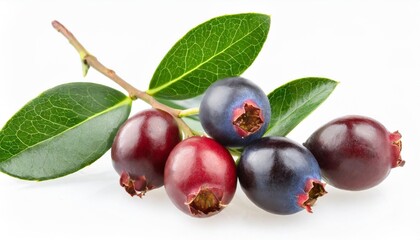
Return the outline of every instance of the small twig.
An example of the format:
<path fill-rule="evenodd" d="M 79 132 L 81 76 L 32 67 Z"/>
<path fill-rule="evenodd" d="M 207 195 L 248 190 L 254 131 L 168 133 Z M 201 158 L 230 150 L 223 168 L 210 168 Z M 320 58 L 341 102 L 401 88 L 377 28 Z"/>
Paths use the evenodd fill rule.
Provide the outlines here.
<path fill-rule="evenodd" d="M 186 138 L 191 137 L 196 135 L 192 129 L 180 118 L 177 118 L 176 116 L 175 120 L 177 121 L 179 128 L 183 130 L 184 138 Z"/>
<path fill-rule="evenodd" d="M 133 99 L 140 99 L 148 103 L 151 107 L 165 111 L 173 115 L 186 136 L 186 137 L 193 136 L 194 134 L 190 127 L 181 119 L 185 114 L 187 110 L 181 110 L 172 108 L 166 105 L 159 102 L 154 98 L 146 93 L 138 89 L 133 86 L 116 74 L 116 72 L 108 68 L 101 63 L 95 56 L 90 54 L 84 47 L 68 29 L 63 25 L 56 20 L 52 22 L 52 26 L 66 38 L 69 42 L 76 50 L 79 54 L 82 62 L 82 64 L 89 66 L 93 68 L 107 77 L 112 80 L 120 86 L 127 91 L 128 95 Z"/>
<path fill-rule="evenodd" d="M 180 117 L 185 117 L 189 116 L 196 115 L 199 113 L 199 108 L 188 108 L 190 109 L 181 110 L 178 115 Z"/>

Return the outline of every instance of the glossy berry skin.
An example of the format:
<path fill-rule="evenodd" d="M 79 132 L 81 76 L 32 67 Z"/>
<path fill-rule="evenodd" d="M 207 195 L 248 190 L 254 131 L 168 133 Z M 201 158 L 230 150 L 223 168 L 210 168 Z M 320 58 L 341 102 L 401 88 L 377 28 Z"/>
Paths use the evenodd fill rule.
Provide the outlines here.
<path fill-rule="evenodd" d="M 233 197 L 236 189 L 237 180 L 235 164 L 231 154 L 221 145 L 211 138 L 195 136 L 184 140 L 174 148 L 169 157 L 165 167 L 165 188 L 169 197 L 176 207 L 188 215 L 195 217 L 207 217 L 212 216 L 218 213 L 229 204 Z"/>
<path fill-rule="evenodd" d="M 206 133 L 223 145 L 230 147 L 239 147 L 244 146 L 261 137 L 265 132 L 270 121 L 271 114 L 271 110 L 268 98 L 262 90 L 254 83 L 246 79 L 239 77 L 233 77 L 220 80 L 212 84 L 206 91 L 201 102 L 199 112 L 200 121 Z"/>
<path fill-rule="evenodd" d="M 249 199 L 259 207 L 274 214 L 287 215 L 296 213 L 304 209 L 311 213 L 311 208 L 318 198 L 326 193 L 324 185 L 321 181 L 320 169 L 313 155 L 304 146 L 284 137 L 265 137 L 247 146 L 244 150 L 239 160 L 237 169 L 239 181 L 242 188 Z"/>
<path fill-rule="evenodd" d="M 345 116 L 334 120 L 326 124 L 314 132 L 309 138 L 304 145 L 314 154 L 321 168 L 322 174 L 327 183 L 341 189 L 350 190 L 363 190 L 371 188 L 382 182 L 388 175 L 391 169 L 404 164 L 400 156 L 401 146 L 401 135 L 397 132 L 391 133 L 380 123 L 374 119 L 363 116 Z"/>
<path fill-rule="evenodd" d="M 137 195 L 141 197 L 148 191 L 163 186 L 163 181 L 164 167 L 168 156 L 171 150 L 181 141 L 180 134 L 176 121 L 169 113 L 155 109 L 150 109 L 138 113 L 127 120 L 120 128 L 114 140 L 111 151 L 112 162 L 115 169 L 120 176 L 120 183 L 131 196 Z"/>

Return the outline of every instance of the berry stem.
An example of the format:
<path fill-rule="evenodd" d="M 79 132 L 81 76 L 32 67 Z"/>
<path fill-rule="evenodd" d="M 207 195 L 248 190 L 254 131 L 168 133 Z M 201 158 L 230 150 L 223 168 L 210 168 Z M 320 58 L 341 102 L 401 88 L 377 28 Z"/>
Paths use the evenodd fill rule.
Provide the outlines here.
<path fill-rule="evenodd" d="M 188 108 L 190 109 L 181 110 L 178 115 L 178 116 L 182 118 L 182 117 L 186 117 L 194 115 L 197 115 L 199 112 L 199 108 Z"/>
<path fill-rule="evenodd" d="M 165 111 L 169 113 L 174 116 L 186 137 L 194 136 L 194 134 L 190 127 L 180 118 L 182 117 L 192 115 L 192 110 L 189 109 L 185 110 L 175 109 L 168 106 L 159 102 L 149 94 L 136 88 L 123 79 L 113 70 L 108 68 L 104 65 L 93 55 L 89 53 L 86 49 L 68 29 L 58 21 L 54 20 L 51 25 L 66 38 L 69 42 L 76 50 L 79 54 L 82 62 L 83 70 L 83 74 L 85 77 L 90 66 L 107 77 L 112 80 L 120 86 L 127 91 L 128 94 L 133 100 L 140 99 L 149 104 L 151 107 Z"/>

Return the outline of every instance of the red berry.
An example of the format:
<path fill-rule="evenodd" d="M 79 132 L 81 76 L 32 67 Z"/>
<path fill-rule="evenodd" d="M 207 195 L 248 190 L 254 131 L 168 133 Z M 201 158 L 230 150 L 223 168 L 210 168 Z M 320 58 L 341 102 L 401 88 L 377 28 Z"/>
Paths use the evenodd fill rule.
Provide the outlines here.
<path fill-rule="evenodd" d="M 183 141 L 176 146 L 170 154 L 166 163 L 164 179 L 166 192 L 175 206 L 185 213 L 195 217 L 207 217 L 216 214 L 229 204 L 233 197 L 235 192 L 237 183 L 235 163 L 231 155 L 224 147 L 214 140 L 206 137 L 192 137 Z"/>
<path fill-rule="evenodd" d="M 164 167 L 168 156 L 170 152 L 180 141 L 180 133 L 176 121 L 169 113 L 155 109 L 150 109 L 141 112 L 128 119 L 120 128 L 114 140 L 111 151 L 113 166 L 120 176 L 120 183 L 130 195 L 142 197 L 147 191 L 163 186 L 163 181 Z"/>
<path fill-rule="evenodd" d="M 304 145 L 313 153 L 320 166 L 322 174 L 327 183 L 340 189 L 353 190 L 364 190 L 375 186 L 382 182 L 388 175 L 391 169 L 398 166 L 402 166 L 404 162 L 401 158 L 400 154 L 401 150 L 401 136 L 399 132 L 390 133 L 382 124 L 375 120 L 367 117 L 359 116 L 346 116 L 329 122 L 313 133 Z"/>

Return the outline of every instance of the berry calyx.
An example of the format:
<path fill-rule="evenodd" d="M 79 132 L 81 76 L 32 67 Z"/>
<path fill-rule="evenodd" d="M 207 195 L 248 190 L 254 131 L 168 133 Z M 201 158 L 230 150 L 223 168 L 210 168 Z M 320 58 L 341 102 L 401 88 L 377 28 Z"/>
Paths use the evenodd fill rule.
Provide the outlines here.
<path fill-rule="evenodd" d="M 221 204 L 222 194 L 219 189 L 201 188 L 197 194 L 191 194 L 186 198 L 190 199 L 186 204 L 188 205 L 191 213 L 196 216 L 205 216 L 210 215 L 214 213 L 220 212 L 225 206 Z"/>
<path fill-rule="evenodd" d="M 261 112 L 261 110 L 256 104 L 249 100 L 244 103 L 242 107 L 234 109 L 233 118 L 232 122 L 235 127 L 236 132 L 242 137 L 247 137 L 247 136 L 256 132 L 262 127 L 264 122 L 264 118 Z"/>
<path fill-rule="evenodd" d="M 319 197 L 323 196 L 327 193 L 325 189 L 325 184 L 320 181 L 316 179 L 308 179 L 306 182 L 305 186 L 305 190 L 303 194 L 298 195 L 298 203 L 301 207 L 306 209 L 308 213 L 309 212 L 312 213 L 312 208 Z"/>
<path fill-rule="evenodd" d="M 125 171 L 121 173 L 120 180 L 120 185 L 125 188 L 126 192 L 133 196 L 137 195 L 141 198 L 146 192 L 155 188 L 153 185 L 148 184 L 145 176 L 143 175 L 135 179 L 131 178 L 129 174 Z"/>
<path fill-rule="evenodd" d="M 401 167 L 405 165 L 405 161 L 401 158 L 402 145 L 402 141 L 401 140 L 402 136 L 397 130 L 389 135 L 390 140 L 392 144 L 392 152 L 394 161 L 392 161 L 392 168 L 399 167 Z"/>

